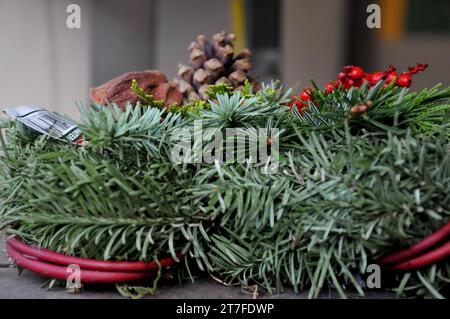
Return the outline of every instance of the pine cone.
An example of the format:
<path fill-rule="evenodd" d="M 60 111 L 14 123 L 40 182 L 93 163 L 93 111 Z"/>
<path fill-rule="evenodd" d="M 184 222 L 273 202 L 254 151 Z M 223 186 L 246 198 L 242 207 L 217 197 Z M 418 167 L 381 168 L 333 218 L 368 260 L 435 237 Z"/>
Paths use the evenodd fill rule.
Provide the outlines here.
<path fill-rule="evenodd" d="M 233 43 L 237 39 L 234 34 L 223 31 L 213 36 L 212 42 L 209 42 L 204 35 L 199 35 L 196 40 L 191 43 L 188 49 L 190 53 L 190 66 L 178 64 L 178 74 L 180 78 L 178 81 L 179 87 L 185 101 L 200 100 L 207 100 L 208 98 L 205 92 L 209 85 L 222 83 L 226 83 L 234 88 L 239 90 L 247 79 L 256 88 L 258 85 L 255 79 L 251 78 L 248 73 L 252 67 L 251 58 L 252 54 L 250 50 L 245 49 L 240 54 L 235 55 Z"/>

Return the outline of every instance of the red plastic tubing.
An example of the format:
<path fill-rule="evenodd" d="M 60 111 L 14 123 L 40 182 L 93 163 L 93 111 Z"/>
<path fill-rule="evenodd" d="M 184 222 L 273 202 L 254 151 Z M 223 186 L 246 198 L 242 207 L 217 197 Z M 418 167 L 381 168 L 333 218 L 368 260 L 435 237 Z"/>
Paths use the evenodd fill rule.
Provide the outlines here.
<path fill-rule="evenodd" d="M 450 242 L 447 243 L 425 254 L 407 261 L 401 263 L 393 266 L 389 269 L 396 270 L 407 270 L 420 268 L 440 261 L 446 259 L 450 254 Z"/>
<path fill-rule="evenodd" d="M 67 280 L 71 273 L 66 267 L 52 264 L 33 259 L 28 258 L 15 249 L 12 245 L 8 244 L 7 247 L 7 253 L 15 262 L 19 266 L 50 278 L 63 280 Z M 83 283 L 102 283 L 125 282 L 138 280 L 154 276 L 154 274 L 150 272 L 114 272 L 90 270 L 80 269 L 80 281 Z"/>
<path fill-rule="evenodd" d="M 440 242 L 450 235 L 450 222 L 449 222 L 437 231 L 407 249 L 394 253 L 382 258 L 378 263 L 382 265 L 397 263 L 403 262 L 412 257 L 419 255 Z M 445 251 L 440 250 L 441 253 L 445 253 Z"/>
<path fill-rule="evenodd" d="M 147 271 L 158 269 L 158 265 L 154 262 L 141 262 L 109 261 L 105 261 L 82 258 L 69 256 L 51 251 L 47 249 L 27 245 L 14 238 L 7 239 L 7 244 L 16 251 L 43 261 L 66 266 L 72 264 L 76 264 L 82 269 L 109 271 L 122 271 L 126 272 Z M 159 261 L 162 267 L 166 267 L 176 263 L 174 259 L 170 258 L 166 258 Z"/>

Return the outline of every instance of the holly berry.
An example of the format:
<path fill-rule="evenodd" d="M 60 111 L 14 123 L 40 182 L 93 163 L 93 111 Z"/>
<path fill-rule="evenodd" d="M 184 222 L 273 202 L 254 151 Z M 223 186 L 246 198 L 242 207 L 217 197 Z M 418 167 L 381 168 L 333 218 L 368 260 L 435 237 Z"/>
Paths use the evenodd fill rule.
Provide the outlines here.
<path fill-rule="evenodd" d="M 401 87 L 409 87 L 411 84 L 412 79 L 411 75 L 407 72 L 403 72 L 397 79 L 396 84 Z"/>
<path fill-rule="evenodd" d="M 341 80 L 347 76 L 346 73 L 342 72 L 341 71 L 338 75 L 338 79 Z"/>
<path fill-rule="evenodd" d="M 365 80 L 365 78 L 360 78 L 356 80 L 354 80 L 354 85 L 352 86 L 359 87 L 357 88 L 361 87 Z"/>
<path fill-rule="evenodd" d="M 347 74 L 351 72 L 351 70 L 355 67 L 353 66 L 345 66 L 343 70 L 343 73 Z"/>
<path fill-rule="evenodd" d="M 383 73 L 388 74 L 393 73 L 397 70 L 396 67 L 395 67 L 392 65 L 390 65 L 386 71 Z"/>
<path fill-rule="evenodd" d="M 311 99 L 310 92 L 306 90 L 303 90 L 300 95 L 301 100 L 306 101 L 310 100 Z"/>
<path fill-rule="evenodd" d="M 398 77 L 398 75 L 396 71 L 389 73 L 386 78 L 386 84 L 390 84 L 394 79 Z"/>
<path fill-rule="evenodd" d="M 356 80 L 361 78 L 364 74 L 364 72 L 362 68 L 355 66 L 357 67 L 353 67 L 351 71 L 350 70 L 349 75 L 352 79 Z"/>
<path fill-rule="evenodd" d="M 288 104 L 289 108 L 290 107 L 291 112 L 294 106 L 299 111 L 302 115 L 304 108 L 305 110 L 308 106 L 308 105 L 300 100 L 298 96 L 293 96 Z"/>
<path fill-rule="evenodd" d="M 375 72 L 370 74 L 369 75 L 368 73 L 366 77 L 368 81 L 372 84 L 376 84 L 378 82 L 382 80 L 385 75 L 383 72 Z"/>
<path fill-rule="evenodd" d="M 346 78 L 343 84 L 344 88 L 348 89 L 354 85 L 354 80 L 353 80 L 350 78 Z"/>
<path fill-rule="evenodd" d="M 328 94 L 330 94 L 335 88 L 333 84 L 331 83 L 327 83 L 325 87 L 327 95 Z"/>

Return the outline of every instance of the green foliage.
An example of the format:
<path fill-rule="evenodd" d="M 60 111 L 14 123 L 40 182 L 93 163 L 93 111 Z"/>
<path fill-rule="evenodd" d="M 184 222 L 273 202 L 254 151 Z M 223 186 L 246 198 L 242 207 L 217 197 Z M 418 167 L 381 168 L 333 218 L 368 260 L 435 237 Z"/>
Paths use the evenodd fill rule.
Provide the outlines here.
<path fill-rule="evenodd" d="M 170 158 L 170 150 L 167 146 L 170 140 L 166 133 L 177 125 L 175 120 L 160 117 L 162 111 L 152 108 L 129 107 L 123 114 L 116 108 L 88 109 L 83 112 L 86 121 L 82 126 L 89 140 L 88 144 L 78 147 L 67 144 L 60 144 L 43 137 L 23 146 L 16 145 L 11 148 L 11 157 L 3 161 L 2 172 L 3 182 L 2 195 L 8 192 L 2 207 L 1 219 L 2 225 L 17 225 L 9 232 L 19 235 L 27 241 L 67 254 L 100 259 L 137 260 L 147 260 L 155 255 L 173 254 L 174 259 L 178 250 L 186 250 L 190 243 L 184 236 L 189 236 L 193 240 L 197 237 L 200 218 L 195 215 L 194 204 L 187 199 L 186 184 L 192 177 L 192 171 L 173 167 Z M 14 139 L 15 132 L 11 130 L 9 138 Z M 95 139 L 94 132 L 99 133 Z"/>
<path fill-rule="evenodd" d="M 164 100 L 155 100 L 154 96 L 146 93 L 144 89 L 140 87 L 139 86 L 136 80 L 137 79 L 133 79 L 131 83 L 131 90 L 138 95 L 140 102 L 149 107 L 163 108 L 164 104 Z"/>
<path fill-rule="evenodd" d="M 244 97 L 249 98 L 254 96 L 253 87 L 247 78 L 244 82 L 243 88 L 241 92 L 241 93 Z"/>
<path fill-rule="evenodd" d="M 262 90 L 258 91 L 254 96 L 247 98 L 240 92 L 236 92 L 232 94 L 218 94 L 215 101 L 210 102 L 211 108 L 208 110 L 202 110 L 200 113 L 204 125 L 209 126 L 222 128 L 233 127 L 248 127 L 253 125 L 257 127 L 264 126 L 263 123 L 272 118 L 283 118 L 286 114 L 284 105 L 288 100 L 288 96 L 289 92 L 282 92 L 282 88 L 275 82 L 270 85 L 264 85 Z"/>
<path fill-rule="evenodd" d="M 358 273 L 364 274 L 366 267 L 387 252 L 412 244 L 438 228 L 450 218 L 450 212 L 446 209 L 450 204 L 448 193 L 450 186 L 448 143 L 444 137 L 434 140 L 413 138 L 410 134 L 396 136 L 391 134 L 367 133 L 356 137 L 338 130 L 333 136 L 326 138 L 322 135 L 313 133 L 307 138 L 299 133 L 296 144 L 299 151 L 288 153 L 288 160 L 280 166 L 281 174 L 265 175 L 250 167 L 223 166 L 211 168 L 217 174 L 203 172 L 197 176 L 217 176 L 215 181 L 210 180 L 211 185 L 199 182 L 193 192 L 193 197 L 203 195 L 206 202 L 201 209 L 216 215 L 222 222 L 223 233 L 213 235 L 214 246 L 210 248 L 213 267 L 227 283 L 238 282 L 245 286 L 257 281 L 270 291 L 279 291 L 285 286 L 293 287 L 296 292 L 310 287 L 310 297 L 317 297 L 326 281 L 333 282 L 337 289 L 347 282 L 363 295 L 356 278 Z M 450 275 L 448 264 L 444 262 L 436 265 L 443 279 L 432 278 L 438 290 L 445 287 Z M 206 191 L 209 187 L 219 190 L 214 196 L 208 196 Z M 412 293 L 409 289 L 403 289 L 403 293 Z"/>
<path fill-rule="evenodd" d="M 233 91 L 233 87 L 225 83 L 219 83 L 221 84 L 216 84 L 208 86 L 208 88 L 206 91 L 207 96 L 212 100 L 218 99 L 217 98 L 218 95 L 231 94 Z"/>
<path fill-rule="evenodd" d="M 115 105 L 109 108 L 93 106 L 89 108 L 79 107 L 81 113 L 85 120 L 80 127 L 89 143 L 85 148 L 93 150 L 103 158 L 111 157 L 126 163 L 130 162 L 134 165 L 134 160 L 138 159 L 144 161 L 150 156 L 160 157 L 161 153 L 161 148 L 168 148 L 172 145 L 168 137 L 181 123 L 181 119 L 180 114 L 167 114 L 162 110 L 158 108 L 143 107 L 138 104 L 134 107 L 128 106 L 124 112 Z M 142 153 L 146 157 L 141 157 Z"/>
<path fill-rule="evenodd" d="M 357 279 L 368 264 L 385 254 L 408 246 L 434 231 L 450 220 L 450 166 L 448 117 L 450 89 L 433 88 L 410 94 L 405 89 L 384 90 L 380 87 L 338 90 L 327 96 L 319 92 L 303 115 L 288 111 L 289 93 L 274 82 L 254 94 L 249 91 L 217 94 L 214 102 L 169 107 L 168 112 L 157 107 L 127 106 L 124 112 L 117 108 L 92 107 L 82 110 L 81 128 L 89 144 L 79 146 L 61 143 L 35 134 L 16 122 L 3 122 L 1 139 L 3 155 L 0 160 L 0 194 L 2 201 L 0 228 L 22 237 L 25 241 L 68 254 L 90 258 L 118 260 L 148 260 L 169 255 L 175 258 L 178 252 L 185 254 L 186 262 L 227 282 L 247 286 L 257 283 L 273 293 L 289 287 L 297 291 L 309 289 L 309 297 L 318 297 L 324 288 L 333 286 L 343 298 L 350 292 L 344 287 L 351 287 L 360 295 L 365 294 Z M 201 118 L 206 127 L 221 130 L 231 127 L 280 128 L 280 152 L 278 173 L 264 174 L 259 164 L 229 162 L 221 165 L 197 164 L 176 164 L 171 161 L 172 133 L 179 128 L 191 128 L 192 116 Z M 448 262 L 442 262 L 416 272 L 392 273 L 392 285 L 387 278 L 382 287 L 392 287 L 399 296 L 441 297 L 449 287 L 450 267 Z M 155 290 L 119 286 L 121 293 L 135 297 Z M 375 104 L 364 114 L 350 113 L 351 106 L 370 101 Z"/>
<path fill-rule="evenodd" d="M 168 107 L 167 110 L 169 112 L 176 113 L 180 113 L 182 116 L 199 115 L 201 110 L 205 110 L 210 109 L 210 104 L 206 101 L 199 100 L 195 100 L 195 101 L 187 103 L 182 105 L 174 104 Z"/>

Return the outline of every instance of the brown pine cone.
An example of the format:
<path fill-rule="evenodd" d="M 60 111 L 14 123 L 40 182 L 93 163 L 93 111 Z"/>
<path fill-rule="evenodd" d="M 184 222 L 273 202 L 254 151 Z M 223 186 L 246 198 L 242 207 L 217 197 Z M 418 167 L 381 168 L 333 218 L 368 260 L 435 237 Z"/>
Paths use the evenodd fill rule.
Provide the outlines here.
<path fill-rule="evenodd" d="M 195 41 L 191 42 L 188 49 L 190 53 L 190 61 L 189 65 L 178 64 L 178 73 L 179 79 L 177 79 L 180 91 L 185 101 L 189 101 L 201 99 L 205 100 L 209 99 L 205 92 L 208 86 L 214 84 L 225 83 L 231 86 L 235 89 L 239 89 L 244 83 L 246 79 L 257 88 L 257 82 L 248 74 L 252 67 L 251 58 L 252 54 L 250 50 L 245 49 L 239 54 L 235 55 L 233 42 L 237 39 L 233 33 L 228 34 L 224 31 L 214 34 L 211 42 L 208 41 L 204 35 L 199 35 Z"/>

